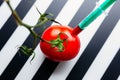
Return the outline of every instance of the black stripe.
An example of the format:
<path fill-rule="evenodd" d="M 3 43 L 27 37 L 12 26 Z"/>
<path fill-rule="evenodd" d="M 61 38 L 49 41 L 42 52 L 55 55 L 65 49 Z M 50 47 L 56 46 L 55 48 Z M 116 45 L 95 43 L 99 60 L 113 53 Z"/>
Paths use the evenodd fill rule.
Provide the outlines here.
<path fill-rule="evenodd" d="M 2 5 L 3 1 L 4 0 L 0 0 L 0 7 Z"/>
<path fill-rule="evenodd" d="M 21 54 L 23 55 L 19 56 L 19 52 L 17 52 L 17 53 L 7 67 L 3 73 L 2 72 L 1 78 L 4 79 L 9 77 L 10 80 L 13 80 L 17 75 L 25 63 L 29 57 L 26 57 L 28 56 Z M 53 0 L 53 1 L 49 7 L 46 11 L 46 13 L 50 12 L 48 13 L 54 13 L 54 17 L 57 17 L 58 14 L 61 10 L 67 1 L 68 0 Z M 33 38 L 30 34 L 29 36 L 24 43 L 24 45 L 29 46 L 27 47 L 32 47 L 33 42 Z M 39 30 L 37 29 L 34 31 L 39 32 L 43 33 L 42 32 L 41 30 L 43 29 Z M 47 23 L 46 26 L 50 26 L 51 25 L 51 21 L 50 23 Z M 45 63 L 50 63 L 50 61 L 48 60 L 46 60 Z M 36 42 L 39 43 L 39 42 L 40 41 Z M 52 65 L 52 62 L 51 63 Z"/>
<path fill-rule="evenodd" d="M 45 61 L 43 62 L 43 64 L 40 66 L 39 70 L 37 72 L 33 78 L 33 80 L 36 80 L 36 79 L 47 80 L 53 72 L 55 68 L 57 67 L 57 65 L 60 63 L 50 61 L 48 59 L 45 59 Z M 75 15 L 71 22 L 69 23 L 69 25 L 74 25 L 75 23 L 74 23 L 75 21 L 74 21 L 76 19 L 77 23 L 79 20 L 82 20 L 82 17 L 85 17 L 87 14 L 93 10 L 94 7 L 96 6 L 94 4 L 96 3 L 93 3 L 93 2 L 89 1 L 88 0 L 82 4 L 82 6 L 79 8 L 78 12 Z M 84 10 L 84 7 L 86 6 L 88 10 L 88 11 L 84 11 L 86 15 L 82 15 L 81 11 Z M 94 5 L 95 6 L 87 7 L 87 5 Z M 78 14 L 83 16 L 82 17 L 77 17 Z M 96 1 L 94 0 L 94 2 Z M 48 66 L 50 66 L 49 68 Z M 87 2 L 88 1 L 88 2 Z M 77 25 L 77 24 L 76 24 Z"/>
<path fill-rule="evenodd" d="M 0 31 L 0 38 L 1 36 L 0 43 L 0 51 L 2 48 L 8 40 L 17 27 L 16 23 L 12 15 L 10 17 Z M 16 9 L 16 10 L 21 18 L 22 20 L 24 18 L 26 14 L 29 10 L 33 4 L 36 0 L 32 0 L 30 1 L 26 0 L 22 0 L 21 2 Z"/>
<path fill-rule="evenodd" d="M 83 77 L 93 61 L 97 55 L 99 51 L 108 37 L 118 21 L 120 17 L 120 11 L 118 11 L 120 6 L 120 4 L 116 3 L 112 8 L 112 9 L 109 14 L 105 19 L 101 25 L 92 39 L 89 44 L 86 48 L 83 53 L 79 59 L 70 73 L 67 78 L 67 80 L 82 80 Z"/>
<path fill-rule="evenodd" d="M 117 80 L 118 76 L 119 78 L 120 72 L 120 48 L 119 50 L 111 63 L 107 70 L 103 76 L 101 80 Z M 109 53 L 108 52 L 108 54 L 109 54 Z"/>
<path fill-rule="evenodd" d="M 48 78 L 49 78 L 51 74 L 59 63 L 58 62 L 54 62 L 49 60 L 46 58 L 42 64 L 42 65 L 39 69 L 35 75 L 32 80 L 36 80 L 39 79 L 44 80 L 48 80 Z"/>

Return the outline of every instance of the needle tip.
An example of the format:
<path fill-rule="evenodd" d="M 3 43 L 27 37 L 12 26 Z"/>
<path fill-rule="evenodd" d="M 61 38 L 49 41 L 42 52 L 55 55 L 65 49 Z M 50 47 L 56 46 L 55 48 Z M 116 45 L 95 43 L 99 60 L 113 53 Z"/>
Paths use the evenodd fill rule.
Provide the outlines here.
<path fill-rule="evenodd" d="M 79 26 L 75 26 L 75 27 L 72 32 L 72 35 L 78 35 L 82 30 Z"/>

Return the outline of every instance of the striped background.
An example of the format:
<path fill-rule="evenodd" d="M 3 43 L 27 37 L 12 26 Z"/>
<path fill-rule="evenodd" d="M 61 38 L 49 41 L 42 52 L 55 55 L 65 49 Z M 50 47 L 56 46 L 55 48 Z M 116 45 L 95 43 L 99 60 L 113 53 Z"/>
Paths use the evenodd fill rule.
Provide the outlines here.
<path fill-rule="evenodd" d="M 15 22 L 7 5 L 3 0 L 0 0 L 0 80 L 120 80 L 120 36 L 119 38 L 120 32 L 120 0 L 117 0 L 117 2 L 109 8 L 107 9 L 105 13 L 104 13 L 91 24 L 82 32 L 78 35 L 81 41 L 81 48 L 79 53 L 78 56 L 73 59 L 69 61 L 61 62 L 60 63 L 51 61 L 45 58 L 45 56 L 44 56 L 39 48 L 39 42 L 37 42 L 38 44 L 35 49 L 36 56 L 34 60 L 33 60 L 31 65 L 30 63 L 31 57 L 21 54 L 19 54 L 19 49 L 18 51 L 17 46 L 26 45 L 30 47 L 33 45 L 31 45 L 33 40 L 30 33 L 24 28 L 20 26 L 18 27 Z M 36 9 L 36 5 L 42 13 L 46 12 L 47 13 L 53 13 L 56 20 L 65 25 L 68 25 L 73 27 L 75 26 L 82 20 L 93 10 L 103 2 L 105 0 L 99 0 L 101 1 L 95 0 L 11 0 L 11 3 L 13 7 L 18 13 L 24 22 L 32 25 L 36 24 L 38 17 L 39 19 L 39 15 Z M 53 25 L 56 23 L 47 23 L 45 27 L 43 27 L 43 28 L 47 28 L 47 26 Z M 40 30 L 35 30 L 36 32 L 40 32 L 42 33 L 42 27 Z M 97 4 L 96 6 L 96 2 L 98 2 Z"/>

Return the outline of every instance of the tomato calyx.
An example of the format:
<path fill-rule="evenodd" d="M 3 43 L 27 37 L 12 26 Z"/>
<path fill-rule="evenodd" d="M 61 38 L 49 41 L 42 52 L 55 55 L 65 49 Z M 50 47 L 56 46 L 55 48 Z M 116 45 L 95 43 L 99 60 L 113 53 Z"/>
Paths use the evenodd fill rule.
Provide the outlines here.
<path fill-rule="evenodd" d="M 63 42 L 65 42 L 66 41 L 67 43 L 67 38 L 63 39 L 60 38 L 60 35 L 62 34 L 67 35 L 65 33 L 59 33 L 57 39 L 53 40 L 50 41 L 51 47 L 53 48 L 57 47 L 59 49 L 56 51 L 63 52 L 64 51 L 64 47 Z"/>

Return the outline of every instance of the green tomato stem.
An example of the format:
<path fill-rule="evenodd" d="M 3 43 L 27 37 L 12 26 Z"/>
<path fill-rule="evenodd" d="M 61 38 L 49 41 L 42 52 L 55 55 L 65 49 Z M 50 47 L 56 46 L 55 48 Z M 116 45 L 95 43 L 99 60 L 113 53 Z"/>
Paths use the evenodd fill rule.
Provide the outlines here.
<path fill-rule="evenodd" d="M 35 25 L 34 28 L 39 28 L 39 27 L 44 25 L 48 20 L 48 18 L 44 18 L 43 22 L 42 20 L 41 23 Z"/>
<path fill-rule="evenodd" d="M 16 11 L 14 10 L 13 9 L 11 5 L 10 4 L 9 0 L 6 0 L 6 2 L 8 5 L 10 9 L 11 10 L 14 17 L 21 25 L 21 20 Z"/>
<path fill-rule="evenodd" d="M 32 27 L 34 26 L 31 26 L 25 23 L 23 23 L 21 19 L 15 10 L 13 10 L 12 6 L 10 4 L 9 0 L 6 0 L 6 4 L 7 3 L 9 7 L 12 12 L 13 15 L 15 19 L 18 24 L 23 26 L 29 30 L 30 32 L 34 37 L 34 38 L 38 38 L 36 37 L 38 36 L 36 32 L 32 30 Z M 38 24 L 37 26 L 39 26 Z"/>

